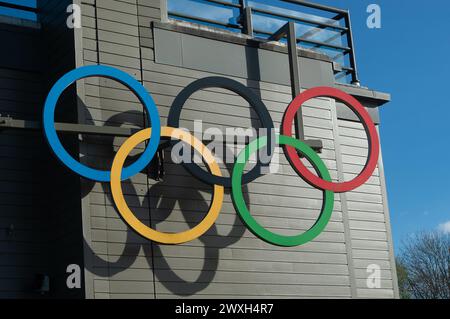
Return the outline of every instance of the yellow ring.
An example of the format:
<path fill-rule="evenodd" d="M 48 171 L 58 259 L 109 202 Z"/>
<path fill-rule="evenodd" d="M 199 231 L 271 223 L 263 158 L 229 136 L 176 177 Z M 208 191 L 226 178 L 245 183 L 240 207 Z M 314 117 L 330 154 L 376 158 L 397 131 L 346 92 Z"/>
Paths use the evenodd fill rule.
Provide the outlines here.
<path fill-rule="evenodd" d="M 194 240 L 204 234 L 214 223 L 218 217 L 222 206 L 224 195 L 224 187 L 219 185 L 214 185 L 214 189 L 213 198 L 207 216 L 195 227 L 189 230 L 178 233 L 167 233 L 159 232 L 142 223 L 129 208 L 125 200 L 122 189 L 121 180 L 122 169 L 126 159 L 130 153 L 136 146 L 150 138 L 151 134 L 151 127 L 138 132 L 125 141 L 117 153 L 112 165 L 111 176 L 111 185 L 112 195 L 116 206 L 120 214 L 129 226 L 142 236 L 153 241 L 165 244 L 179 244 Z M 166 127 L 161 127 L 161 137 L 170 137 L 178 139 L 189 144 L 202 155 L 212 174 L 218 176 L 222 176 L 220 168 L 211 152 L 204 144 L 189 133 L 176 128 Z"/>

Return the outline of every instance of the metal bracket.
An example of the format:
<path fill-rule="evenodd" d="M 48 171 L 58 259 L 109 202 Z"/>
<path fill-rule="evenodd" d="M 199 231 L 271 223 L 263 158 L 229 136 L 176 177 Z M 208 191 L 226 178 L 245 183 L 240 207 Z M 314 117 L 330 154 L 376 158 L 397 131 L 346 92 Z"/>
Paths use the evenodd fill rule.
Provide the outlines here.
<path fill-rule="evenodd" d="M 278 41 L 287 36 L 287 41 L 289 62 L 291 83 L 291 90 L 293 99 L 301 93 L 300 66 L 298 56 L 298 40 L 296 35 L 295 24 L 294 22 L 290 21 L 273 34 L 269 39 L 269 41 Z M 295 119 L 295 124 L 296 138 L 313 147 L 313 149 L 321 151 L 323 147 L 323 144 L 321 140 L 305 140 L 303 121 L 303 113 L 302 108 L 300 108 Z"/>
<path fill-rule="evenodd" d="M 253 25 L 252 12 L 252 8 L 247 6 L 246 8 L 245 5 L 245 1 L 241 0 L 240 3 L 241 3 L 241 7 L 240 9 L 241 13 L 239 17 L 239 22 L 237 23 L 241 23 L 243 26 L 243 33 L 251 37 L 253 37 Z"/>
<path fill-rule="evenodd" d="M 126 128 L 107 126 L 100 126 L 79 124 L 63 123 L 55 123 L 55 128 L 58 132 L 65 133 L 70 133 L 109 136 L 128 137 L 134 134 L 141 129 Z M 5 117 L 0 117 L 0 129 L 11 129 L 24 130 L 37 131 L 42 129 L 41 123 L 36 121 L 21 120 L 17 120 L 10 117 L 9 116 Z"/>
<path fill-rule="evenodd" d="M 55 128 L 57 132 L 65 134 L 76 134 L 97 135 L 106 136 L 125 137 L 129 137 L 141 130 L 141 129 L 106 126 L 100 126 L 79 124 L 63 123 L 55 123 Z M 11 118 L 10 116 L 2 117 L 0 113 L 0 131 L 8 129 L 19 130 L 38 131 L 42 129 L 41 123 L 36 121 L 18 120 Z M 304 142 L 319 153 L 323 147 L 321 140 L 308 140 Z M 163 148 L 167 143 L 162 140 L 160 146 Z M 246 139 L 246 143 L 250 142 Z"/>
<path fill-rule="evenodd" d="M 141 130 L 142 129 L 126 128 L 107 126 L 101 126 L 67 123 L 55 123 L 56 132 L 68 134 L 81 134 L 105 136 L 124 137 L 129 137 Z M 9 116 L 3 118 L 0 113 L 0 130 L 12 130 L 39 131 L 42 129 L 41 123 L 36 121 L 20 120 L 13 119 Z M 163 161 L 164 157 L 163 150 L 165 141 L 161 141 L 159 150 L 148 167 L 148 176 L 153 179 L 158 181 L 163 179 L 165 174 Z"/>

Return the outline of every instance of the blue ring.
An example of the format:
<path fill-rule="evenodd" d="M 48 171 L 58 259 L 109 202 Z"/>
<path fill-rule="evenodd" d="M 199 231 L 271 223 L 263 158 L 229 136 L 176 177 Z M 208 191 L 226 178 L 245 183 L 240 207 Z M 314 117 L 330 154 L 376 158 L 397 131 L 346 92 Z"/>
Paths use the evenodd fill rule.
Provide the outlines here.
<path fill-rule="evenodd" d="M 115 68 L 98 65 L 84 66 L 71 71 L 64 75 L 52 88 L 46 100 L 43 113 L 43 123 L 44 133 L 51 148 L 57 157 L 69 168 L 81 176 L 91 180 L 102 182 L 110 182 L 110 171 L 106 171 L 94 169 L 88 167 L 75 160 L 65 149 L 60 141 L 54 126 L 54 116 L 56 105 L 61 94 L 73 83 L 83 78 L 96 76 L 108 78 L 119 82 L 127 87 L 134 92 L 146 109 L 149 122 L 153 128 L 151 137 L 146 149 L 137 161 L 125 168 L 122 173 L 122 180 L 127 179 L 137 174 L 145 168 L 151 161 L 158 149 L 160 140 L 160 117 L 155 102 L 147 90 L 136 79 L 124 72 Z"/>

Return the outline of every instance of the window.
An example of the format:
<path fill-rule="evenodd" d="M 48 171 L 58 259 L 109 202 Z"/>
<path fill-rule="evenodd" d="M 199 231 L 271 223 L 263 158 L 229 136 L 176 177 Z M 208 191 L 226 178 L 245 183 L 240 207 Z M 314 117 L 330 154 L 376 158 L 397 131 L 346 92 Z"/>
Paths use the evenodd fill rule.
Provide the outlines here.
<path fill-rule="evenodd" d="M 18 18 L 33 21 L 37 21 L 37 0 L 0 0 L 0 16 L 6 16 Z"/>

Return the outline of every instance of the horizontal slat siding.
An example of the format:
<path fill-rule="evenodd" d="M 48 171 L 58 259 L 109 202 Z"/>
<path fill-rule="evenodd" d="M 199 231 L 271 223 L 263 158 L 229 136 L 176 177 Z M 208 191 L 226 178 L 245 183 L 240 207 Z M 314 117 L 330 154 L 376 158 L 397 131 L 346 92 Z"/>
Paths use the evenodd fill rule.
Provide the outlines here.
<path fill-rule="evenodd" d="M 257 295 L 303 296 L 314 295 L 326 297 L 333 295 L 350 297 L 347 261 L 339 199 L 328 229 L 315 241 L 298 248 L 279 248 L 255 238 L 241 223 L 227 193 L 221 214 L 214 227 L 199 239 L 180 246 L 149 246 L 148 242 L 131 232 L 118 216 L 112 204 L 108 188 L 95 184 L 90 193 L 92 248 L 97 254 L 94 273 L 114 270 L 115 274 L 107 278 L 96 278 L 94 283 L 95 297 L 102 298 L 153 296 L 152 279 L 147 270 L 154 267 L 156 297 L 194 295 L 199 297 L 231 294 L 235 297 L 249 297 Z M 154 64 L 153 44 L 149 21 L 155 18 L 152 1 L 139 1 L 139 31 L 136 31 L 136 21 L 132 16 L 135 9 L 132 1 L 123 2 L 116 6 L 99 2 L 97 10 L 98 18 L 95 24 L 95 7 L 85 2 L 84 31 L 84 63 L 88 64 L 100 62 L 118 67 L 140 79 L 140 59 L 136 36 L 140 34 L 144 84 L 156 101 L 164 124 L 173 99 L 186 85 L 199 78 L 213 75 L 208 73 Z M 149 209 L 153 227 L 165 231 L 177 231 L 186 229 L 199 221 L 205 215 L 210 197 L 210 187 L 191 177 L 181 166 L 172 164 L 167 160 L 165 181 L 157 184 L 139 175 L 123 185 L 128 203 L 144 221 L 149 222 Z M 254 215 L 272 230 L 287 234 L 302 232 L 313 224 L 322 202 L 322 194 L 302 181 L 289 166 L 283 155 L 279 157 L 282 170 L 279 175 L 263 177 L 249 186 L 247 192 Z M 257 119 L 245 101 L 233 93 L 219 89 L 209 89 L 197 93 L 190 99 L 182 113 L 182 126 L 192 126 L 192 119 L 203 119 L 205 127 L 218 126 L 250 127 L 257 124 Z M 87 79 L 85 87 L 89 121 L 98 125 L 109 123 L 142 125 L 142 106 L 130 92 L 111 80 Z M 325 145 L 323 156 L 334 177 L 337 177 L 329 100 L 316 99 L 305 107 L 306 130 L 309 138 L 322 138 Z M 289 88 L 277 84 L 253 82 L 240 78 L 234 79 L 249 85 L 266 103 L 277 126 L 279 126 L 284 108 L 290 100 Z M 107 168 L 110 164 L 112 152 L 123 140 L 105 141 L 97 139 L 89 150 L 90 163 Z M 121 118 L 118 113 L 129 110 L 136 112 Z M 95 29 L 98 25 L 98 55 Z M 146 274 L 145 279 L 140 277 L 142 271 Z M 281 292 L 281 287 L 286 287 L 285 292 Z M 246 290 L 253 286 L 252 292 Z"/>
<path fill-rule="evenodd" d="M 39 273 L 48 273 L 47 248 L 49 228 L 48 217 L 42 206 L 41 198 L 43 181 L 41 173 L 41 167 L 44 163 L 43 142 L 38 133 L 30 133 L 7 130 L 0 130 L 0 298 L 37 298 L 41 296 L 34 292 L 35 275 Z M 40 65 L 39 54 L 33 54 L 33 50 L 39 51 L 34 46 L 39 45 L 40 33 L 38 29 L 4 25 L 0 23 L 0 32 L 4 41 L 0 64 L 0 116 L 10 116 L 16 119 L 34 120 L 41 112 L 42 95 L 43 89 L 42 84 L 43 76 L 39 69 Z"/>
<path fill-rule="evenodd" d="M 116 211 L 112 219 L 105 215 L 106 209 L 114 210 L 108 185 L 96 183 L 89 194 L 88 206 L 91 226 L 90 233 L 91 240 L 88 244 L 92 253 L 91 262 L 87 267 L 93 275 L 93 283 L 86 283 L 93 286 L 92 298 L 107 299 L 123 293 L 142 293 L 147 298 L 154 298 L 154 290 L 151 242 L 143 239 L 127 228 L 121 220 L 115 220 L 118 216 Z M 101 0 L 91 1 L 82 0 L 82 13 L 83 37 L 82 41 L 83 59 L 85 65 L 98 63 L 117 67 L 129 73 L 137 79 L 141 81 L 141 58 L 139 36 L 138 8 L 136 0 L 120 1 Z M 90 78 L 85 81 L 85 93 L 84 100 L 86 104 L 84 117 L 89 124 L 135 127 L 144 127 L 143 107 L 135 96 L 123 86 L 115 82 L 97 78 Z M 95 138 L 85 140 L 82 144 L 84 163 L 96 168 L 109 169 L 116 149 L 125 139 Z M 131 184 L 124 182 L 131 194 L 129 203 L 135 207 L 147 202 L 146 191 L 148 187 L 146 175 L 140 174 L 131 180 L 140 182 Z M 120 276 L 132 274 L 139 260 L 137 256 L 142 256 L 148 266 L 139 268 L 132 279 L 123 284 Z M 141 209 L 141 217 L 149 218 L 148 206 Z M 123 97 L 110 90 L 106 82 L 114 84 L 117 92 L 122 93 Z M 116 101 L 114 110 L 109 107 L 110 101 Z M 113 229 L 118 221 L 120 232 Z M 123 237 L 116 241 L 118 232 Z M 134 188 L 139 188 L 139 193 L 134 192 Z M 136 282 L 137 276 L 141 276 L 141 280 Z M 147 253 L 144 256 L 143 247 Z"/>
<path fill-rule="evenodd" d="M 112 203 L 108 185 L 97 184 L 92 185 L 89 196 L 91 247 L 95 256 L 89 270 L 93 273 L 94 298 L 232 297 L 236 298 L 293 297 L 351 297 L 351 291 L 341 203 L 337 195 L 333 216 L 326 230 L 316 240 L 301 247 L 281 248 L 264 243 L 248 231 L 237 217 L 229 193 L 225 196 L 223 209 L 215 225 L 201 238 L 180 246 L 167 246 L 152 244 L 131 231 L 119 217 Z M 142 81 L 157 103 L 164 126 L 172 101 L 185 86 L 197 79 L 216 74 L 154 63 L 154 43 L 150 22 L 160 20 L 159 0 L 123 0 L 119 1 L 83 0 L 83 64 L 106 64 L 120 68 Z M 190 176 L 183 167 L 170 163 L 170 154 L 166 154 L 166 176 L 163 182 L 155 183 L 141 174 L 122 184 L 126 200 L 142 221 L 161 231 L 175 231 L 186 230 L 200 221 L 206 213 L 211 196 L 211 187 Z M 297 176 L 285 159 L 281 153 L 279 174 L 263 177 L 247 186 L 245 191 L 252 213 L 262 223 L 274 231 L 286 234 L 298 233 L 310 227 L 317 215 L 322 202 L 321 192 L 310 187 Z M 378 192 L 380 181 L 378 169 L 367 184 L 356 192 L 348 195 L 354 261 L 358 293 L 365 295 L 361 282 L 364 276 L 366 258 L 379 257 L 382 267 L 389 267 L 384 255 L 386 232 L 372 232 L 366 228 L 383 221 L 382 198 Z M 87 123 L 99 125 L 143 126 L 142 105 L 129 91 L 115 81 L 106 79 L 87 79 L 84 84 Z M 193 128 L 193 120 L 203 119 L 203 131 L 211 127 L 242 127 L 259 126 L 254 112 L 242 98 L 225 90 L 212 88 L 195 93 L 186 104 L 182 114 L 181 126 Z M 334 180 L 338 179 L 331 105 L 329 99 L 314 99 L 304 105 L 304 121 L 307 138 L 320 139 L 325 143 L 322 157 Z M 290 88 L 279 84 L 253 81 L 242 78 L 233 78 L 254 90 L 265 102 L 278 128 L 285 108 L 291 100 Z M 109 169 L 114 152 L 124 139 L 93 138 L 85 141 L 85 161 L 94 167 Z M 361 142 L 345 132 L 340 137 L 343 159 L 346 163 L 345 178 L 350 178 L 359 172 Z M 383 289 L 391 278 L 391 272 L 383 272 Z M 381 238 L 376 243 L 368 242 L 365 237 Z M 224 175 L 229 176 L 229 167 L 221 165 Z"/>
<path fill-rule="evenodd" d="M 388 231 L 386 225 L 382 188 L 378 169 L 373 175 L 371 184 L 363 186 L 351 192 L 346 193 L 352 249 L 356 278 L 357 296 L 365 298 L 393 298 L 394 296 L 391 262 L 391 258 L 389 250 Z M 361 123 L 339 120 L 338 122 L 344 173 L 347 179 L 353 178 L 362 170 L 367 159 L 368 149 L 367 137 Z M 381 289 L 368 289 L 367 284 L 367 266 L 372 264 L 380 265 L 381 271 Z"/>
<path fill-rule="evenodd" d="M 48 248 L 52 267 L 51 282 L 51 296 L 62 298 L 79 298 L 84 296 L 84 291 L 80 289 L 68 289 L 66 282 L 67 275 L 66 270 L 68 265 L 73 264 L 83 265 L 82 251 L 83 247 L 81 222 L 80 195 L 79 177 L 59 163 L 46 144 L 44 150 L 48 159 L 45 166 L 46 182 L 45 190 L 48 194 L 47 197 L 46 208 L 50 216 L 51 233 Z M 75 68 L 75 59 L 74 32 L 66 24 L 68 16 L 67 7 L 74 2 L 70 0 L 39 0 L 38 4 L 43 36 L 43 46 L 46 50 L 45 57 L 42 62 L 46 76 L 45 95 L 61 76 Z M 60 98 L 55 113 L 57 122 L 76 122 L 77 118 L 76 97 L 73 86 L 66 89 Z M 76 153 L 78 140 L 76 136 L 65 135 L 60 137 L 63 144 L 70 153 Z"/>

